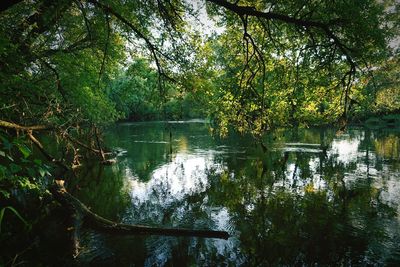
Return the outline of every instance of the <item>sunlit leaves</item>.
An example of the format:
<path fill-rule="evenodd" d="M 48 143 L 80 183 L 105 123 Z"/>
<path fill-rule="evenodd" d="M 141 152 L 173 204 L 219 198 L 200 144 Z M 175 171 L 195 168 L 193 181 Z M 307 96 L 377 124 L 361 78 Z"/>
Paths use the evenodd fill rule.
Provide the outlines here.
<path fill-rule="evenodd" d="M 395 29 L 393 21 L 383 7 L 394 8 L 394 2 L 358 1 L 323 1 L 316 4 L 309 1 L 293 1 L 289 3 L 270 3 L 263 1 L 241 1 L 236 3 L 240 7 L 250 6 L 254 10 L 291 17 L 299 21 L 291 23 L 282 19 L 275 20 L 243 15 L 240 20 L 239 14 L 231 11 L 219 12 L 210 6 L 211 14 L 218 14 L 226 29 L 222 34 L 213 40 L 216 62 L 221 68 L 218 78 L 221 82 L 220 96 L 228 93 L 234 95 L 238 106 L 233 114 L 229 109 L 223 110 L 227 105 L 220 105 L 216 107 L 225 118 L 217 118 L 234 126 L 241 131 L 245 130 L 257 134 L 256 129 L 264 130 L 275 126 L 320 124 L 331 123 L 352 111 L 356 108 L 355 102 L 361 102 L 360 88 L 366 86 L 363 80 L 368 74 L 364 68 L 379 63 L 390 53 L 387 45 L 391 35 L 387 28 Z M 307 25 L 307 22 L 319 22 L 322 27 Z M 258 110 L 253 109 L 254 105 L 259 106 Z M 261 123 L 263 127 L 255 127 Z M 355 64 L 357 71 L 353 72 Z M 248 119 L 248 124 L 242 121 Z"/>

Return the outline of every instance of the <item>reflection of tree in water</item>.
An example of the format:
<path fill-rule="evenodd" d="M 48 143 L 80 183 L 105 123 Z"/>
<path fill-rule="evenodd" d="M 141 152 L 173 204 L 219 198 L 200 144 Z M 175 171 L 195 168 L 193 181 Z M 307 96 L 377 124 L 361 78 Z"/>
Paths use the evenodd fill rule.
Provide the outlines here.
<path fill-rule="evenodd" d="M 126 152 L 120 160 L 125 168 L 129 168 L 143 181 L 148 181 L 151 177 L 152 172 L 167 161 L 173 160 L 177 152 L 185 149 L 190 138 L 191 146 L 203 147 L 213 145 L 213 142 L 210 142 L 209 132 L 207 126 L 203 123 L 189 123 L 175 124 L 171 123 L 167 124 L 163 122 L 154 123 L 139 123 L 123 125 L 118 125 L 111 129 L 107 134 L 107 145 L 114 148 L 122 148 Z M 188 131 L 190 133 L 195 132 L 194 136 L 187 136 Z M 208 138 L 199 138 L 204 136 Z"/>
<path fill-rule="evenodd" d="M 81 169 L 78 175 L 81 179 L 71 179 L 69 189 L 72 194 L 83 199 L 86 205 L 88 205 L 94 211 L 102 216 L 115 220 L 120 220 L 119 215 L 120 214 L 129 207 L 130 202 L 124 174 L 120 167 L 116 165 L 104 168 L 104 165 L 99 165 L 98 163 L 89 167 Z"/>
<path fill-rule="evenodd" d="M 399 137 L 393 134 L 390 134 L 390 135 L 374 140 L 374 144 L 376 152 L 376 154 L 387 159 L 394 160 L 398 160 L 400 157 L 400 141 Z"/>
<path fill-rule="evenodd" d="M 145 194 L 133 195 L 131 200 L 133 208 L 129 209 L 124 216 L 124 222 L 179 227 L 201 229 L 226 229 L 224 225 L 220 225 L 221 217 L 227 216 L 226 211 L 220 206 L 214 206 L 210 203 L 207 191 L 208 186 L 207 173 L 216 163 L 203 154 L 204 162 L 200 161 L 198 167 L 189 170 L 178 162 L 174 162 L 164 165 L 165 176 L 159 179 L 154 175 L 150 185 L 145 184 Z M 176 238 L 155 236 L 145 239 L 145 245 L 147 249 L 148 257 L 145 262 L 147 266 L 170 264 L 186 262 L 191 262 L 208 266 L 219 263 L 239 262 L 236 254 L 232 252 L 232 248 L 237 246 L 232 244 L 237 241 L 234 237 L 228 241 L 210 240 L 195 238 Z M 176 179 L 181 183 L 181 187 L 176 190 Z M 187 176 L 193 184 L 186 186 Z M 227 258 L 228 253 L 234 254 Z"/>
<path fill-rule="evenodd" d="M 344 164 L 333 154 L 328 156 L 303 153 L 290 153 L 290 155 L 277 153 L 267 153 L 262 159 L 245 161 L 242 165 L 227 163 L 228 169 L 234 171 L 229 174 L 225 173 L 218 179 L 210 179 L 215 182 L 208 193 L 216 196 L 218 202 L 225 205 L 229 209 L 240 235 L 241 247 L 246 256 L 247 264 L 258 266 L 263 265 L 325 264 L 334 265 L 338 264 L 383 263 L 390 254 L 392 248 L 386 248 L 388 219 L 396 215 L 395 210 L 382 201 L 380 196 L 381 190 L 374 186 L 373 180 L 363 176 L 346 181 L 346 175 L 356 171 L 358 165 L 356 161 Z M 288 171 L 279 171 L 294 163 L 293 180 L 289 182 Z M 314 171 L 310 163 L 316 158 L 321 162 Z M 319 177 L 323 178 L 323 184 L 318 188 L 315 184 Z M 314 176 L 317 172 L 322 176 Z"/>
<path fill-rule="evenodd" d="M 125 208 L 115 210 L 115 203 L 104 205 L 125 222 L 194 228 L 207 228 L 227 230 L 234 236 L 227 241 L 208 240 L 195 238 L 145 237 L 124 238 L 112 236 L 105 241 L 121 263 L 133 263 L 152 265 L 177 265 L 181 263 L 201 265 L 243 265 L 258 266 L 306 264 L 335 265 L 395 263 L 399 261 L 399 245 L 394 241 L 399 235 L 399 225 L 395 211 L 389 203 L 383 195 L 388 187 L 381 181 L 393 179 L 393 169 L 389 178 L 383 173 L 377 174 L 377 170 L 385 169 L 386 155 L 379 153 L 376 142 L 386 143 L 386 136 L 378 136 L 374 133 L 351 131 L 345 137 L 335 138 L 333 131 L 302 130 L 295 133 L 281 132 L 263 139 L 269 149 L 265 152 L 251 140 L 231 137 L 223 141 L 215 141 L 188 138 L 188 156 L 197 148 L 203 148 L 203 152 L 194 156 L 205 160 L 201 168 L 188 170 L 186 165 L 191 156 L 179 162 L 180 153 L 177 147 L 173 157 L 167 158 L 169 151 L 156 146 L 143 154 L 137 149 L 135 156 L 123 158 L 113 175 L 119 182 L 113 186 L 104 181 L 99 185 L 115 188 L 115 192 L 107 191 L 110 195 L 125 195 L 130 203 L 122 202 Z M 148 169 L 150 180 L 127 174 L 126 168 L 136 171 L 135 160 L 146 161 L 155 156 L 161 163 Z M 357 144 L 354 158 L 341 158 L 343 153 L 334 149 L 331 142 L 334 138 Z M 126 196 L 130 190 L 137 191 L 140 184 L 148 186 L 148 190 L 140 197 L 131 193 Z M 164 168 L 173 170 L 157 177 L 155 173 Z M 182 188 L 177 191 L 172 177 L 182 184 Z M 139 184 L 129 185 L 130 178 Z M 193 183 L 189 188 L 184 185 L 189 181 Z M 108 194 L 99 190 L 93 194 Z M 125 247 L 132 247 L 135 251 L 128 251 Z M 179 139 L 179 131 L 174 135 Z M 318 148 L 313 144 L 322 144 Z"/>

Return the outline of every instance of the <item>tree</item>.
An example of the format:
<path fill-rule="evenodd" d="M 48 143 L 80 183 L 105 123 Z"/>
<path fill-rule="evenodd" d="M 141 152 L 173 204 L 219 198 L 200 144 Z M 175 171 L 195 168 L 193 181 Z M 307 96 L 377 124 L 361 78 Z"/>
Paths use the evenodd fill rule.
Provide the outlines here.
<path fill-rule="evenodd" d="M 293 1 L 289 3 L 280 3 L 265 1 L 242 1 L 235 3 L 220 0 L 211 2 L 226 9 L 222 10 L 214 5 L 209 5 L 209 9 L 215 14 L 222 18 L 226 30 L 217 41 L 220 65 L 228 79 L 222 90 L 220 123 L 222 128 L 230 124 L 237 125 L 239 130 L 252 132 L 258 135 L 275 124 L 282 125 L 312 122 L 333 122 L 341 118 L 346 118 L 351 105 L 355 88 L 365 86 L 362 79 L 370 74 L 371 67 L 375 66 L 388 56 L 387 42 L 391 35 L 388 19 L 392 19 L 385 10 L 388 6 L 395 6 L 394 2 L 377 3 L 376 1 L 343 1 L 339 2 L 325 1 L 314 3 L 307 1 Z M 242 43 L 242 47 L 233 45 Z"/>

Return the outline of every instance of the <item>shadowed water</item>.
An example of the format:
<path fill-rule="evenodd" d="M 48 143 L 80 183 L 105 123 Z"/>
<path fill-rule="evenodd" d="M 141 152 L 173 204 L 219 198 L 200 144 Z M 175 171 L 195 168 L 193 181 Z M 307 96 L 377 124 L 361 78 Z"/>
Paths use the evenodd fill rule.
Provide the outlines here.
<path fill-rule="evenodd" d="M 331 129 L 279 130 L 262 138 L 266 149 L 256 144 L 252 138 L 233 134 L 225 139 L 212 138 L 208 125 L 201 121 L 176 123 L 172 122 L 132 123 L 120 124 L 108 130 L 105 137 L 107 146 L 118 152 L 117 164 L 104 167 L 95 165 L 81 170 L 79 185 L 70 190 L 94 211 L 107 218 L 126 223 L 171 227 L 224 230 L 232 235 L 228 240 L 155 236 L 116 236 L 87 231 L 83 233 L 79 261 L 84 264 L 103 265 L 117 264 L 124 266 L 247 266 L 340 265 L 346 266 L 385 265 L 400 265 L 400 259 L 400 154 L 400 132 L 392 129 L 373 131 L 360 128 L 351 128 L 339 136 Z"/>

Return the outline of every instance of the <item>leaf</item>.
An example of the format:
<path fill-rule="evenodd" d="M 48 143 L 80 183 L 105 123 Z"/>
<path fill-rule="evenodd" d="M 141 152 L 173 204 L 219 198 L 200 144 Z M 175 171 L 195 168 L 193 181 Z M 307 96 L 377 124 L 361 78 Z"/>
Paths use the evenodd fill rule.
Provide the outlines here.
<path fill-rule="evenodd" d="M 4 214 L 6 207 L 0 210 L 0 234 L 1 232 L 1 226 Z"/>
<path fill-rule="evenodd" d="M 8 174 L 8 170 L 5 166 L 1 165 L 0 166 L 0 179 L 6 178 L 7 174 Z"/>
<path fill-rule="evenodd" d="M 5 152 L 0 150 L 0 156 L 5 157 L 6 157 L 6 156 Z"/>
<path fill-rule="evenodd" d="M 3 140 L 3 145 L 5 149 L 10 150 L 13 146 L 14 145 L 7 140 L 8 139 L 3 139 L 2 142 Z"/>
<path fill-rule="evenodd" d="M 39 168 L 39 173 L 41 177 L 44 177 L 47 172 L 45 169 L 41 168 Z"/>
<path fill-rule="evenodd" d="M 23 155 L 25 159 L 26 158 L 29 157 L 30 153 L 31 155 L 31 150 L 25 145 L 21 145 L 23 144 L 19 145 L 18 144 L 18 148 Z"/>

